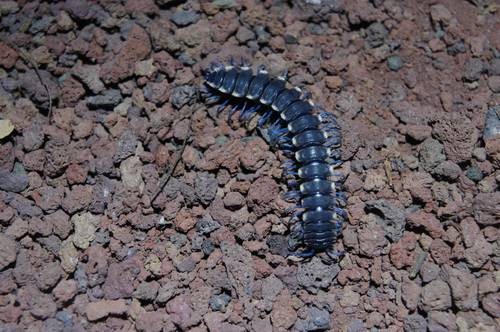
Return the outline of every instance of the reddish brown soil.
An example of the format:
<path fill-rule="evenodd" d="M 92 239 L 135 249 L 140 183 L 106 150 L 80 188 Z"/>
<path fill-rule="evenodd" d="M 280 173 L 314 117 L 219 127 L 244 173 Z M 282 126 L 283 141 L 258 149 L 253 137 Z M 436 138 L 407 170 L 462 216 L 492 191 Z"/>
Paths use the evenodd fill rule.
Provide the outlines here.
<path fill-rule="evenodd" d="M 0 119 L 9 120 L 16 129 L 0 141 L 0 331 L 319 331 L 498 331 L 500 320 L 500 242 L 499 238 L 500 208 L 500 7 L 491 0 L 396 1 L 392 0 L 241 1 L 97 0 L 46 2 L 21 0 L 0 2 Z M 256 65 L 265 64 L 273 75 L 288 68 L 291 84 L 307 87 L 315 101 L 338 116 L 344 138 L 342 150 L 349 219 L 336 246 L 348 253 L 339 264 L 325 265 L 319 257 L 304 263 L 285 259 L 289 205 L 280 196 L 287 190 L 280 166 L 283 158 L 251 124 L 226 123 L 226 112 L 219 116 L 198 97 L 202 70 L 214 60 L 225 61 L 243 56 Z M 172 177 L 156 198 L 159 180 L 173 168 Z M 175 166 L 177 155 L 187 141 L 179 163 Z"/>

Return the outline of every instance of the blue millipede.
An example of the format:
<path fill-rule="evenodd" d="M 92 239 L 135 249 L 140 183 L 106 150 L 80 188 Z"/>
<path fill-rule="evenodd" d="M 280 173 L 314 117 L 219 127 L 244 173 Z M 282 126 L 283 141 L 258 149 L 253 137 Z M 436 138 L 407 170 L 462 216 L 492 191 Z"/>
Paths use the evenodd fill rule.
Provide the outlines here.
<path fill-rule="evenodd" d="M 255 72 L 247 65 L 233 65 L 212 64 L 204 73 L 205 84 L 203 92 L 208 103 L 219 103 L 219 113 L 228 105 L 235 105 L 230 111 L 228 119 L 238 110 L 240 110 L 239 120 L 247 121 L 261 109 L 262 115 L 258 122 L 259 128 L 269 123 L 268 132 L 271 143 L 279 147 L 289 159 L 283 164 L 287 175 L 294 178 L 288 183 L 292 190 L 284 196 L 297 202 L 297 208 L 291 219 L 295 222 L 291 231 L 289 245 L 291 256 L 306 258 L 312 257 L 317 253 L 325 252 L 330 259 L 338 259 L 342 254 L 332 249 L 342 229 L 342 223 L 346 219 L 345 204 L 345 194 L 341 191 L 342 181 L 333 181 L 331 176 L 339 176 L 334 169 L 341 164 L 340 155 L 341 137 L 340 128 L 334 115 L 323 110 L 312 102 L 309 95 L 296 87 L 287 87 L 286 74 L 273 78 L 262 66 Z"/>

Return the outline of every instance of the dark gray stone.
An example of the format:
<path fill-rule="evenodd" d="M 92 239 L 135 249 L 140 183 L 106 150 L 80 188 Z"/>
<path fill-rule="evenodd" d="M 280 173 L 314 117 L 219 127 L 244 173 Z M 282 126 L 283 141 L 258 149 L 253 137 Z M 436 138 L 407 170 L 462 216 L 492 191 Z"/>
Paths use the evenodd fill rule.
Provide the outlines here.
<path fill-rule="evenodd" d="M 488 66 L 488 73 L 491 77 L 492 76 L 500 75 L 500 58 L 493 58 L 490 62 Z"/>
<path fill-rule="evenodd" d="M 327 330 L 331 328 L 330 313 L 326 310 L 321 310 L 315 307 L 310 307 L 307 318 L 305 327 L 306 331 L 320 331 Z"/>
<path fill-rule="evenodd" d="M 427 318 L 428 331 L 436 332 L 440 332 L 457 331 L 456 318 L 454 314 L 446 312 L 440 311 L 430 311 Z"/>
<path fill-rule="evenodd" d="M 77 283 L 77 286 L 78 292 L 86 292 L 86 291 L 88 287 L 88 279 L 85 270 L 85 265 L 81 263 L 79 263 L 76 270 L 74 274 L 74 277 Z"/>
<path fill-rule="evenodd" d="M 25 150 L 29 152 L 38 149 L 43 145 L 44 141 L 44 134 L 41 125 L 37 124 L 33 124 L 23 130 L 23 145 Z"/>
<path fill-rule="evenodd" d="M 65 327 L 70 327 L 73 323 L 73 316 L 69 311 L 63 310 L 56 313 L 55 318 L 63 323 Z"/>
<path fill-rule="evenodd" d="M 419 154 L 420 163 L 426 171 L 431 171 L 443 161 L 447 158 L 446 157 L 443 152 L 443 145 L 436 140 L 432 138 L 428 138 L 421 144 Z"/>
<path fill-rule="evenodd" d="M 18 194 L 10 192 L 7 192 L 5 203 L 9 204 L 12 208 L 16 209 L 18 213 L 21 218 L 26 219 L 34 217 L 41 217 L 43 214 L 42 210 L 37 206 L 30 200 Z"/>
<path fill-rule="evenodd" d="M 399 208 L 383 199 L 372 201 L 367 203 L 366 206 L 367 211 L 374 212 L 377 216 L 377 223 L 381 225 L 385 232 L 387 237 L 393 242 L 397 242 L 402 236 L 405 228 L 406 222 L 406 215 L 405 211 Z"/>
<path fill-rule="evenodd" d="M 427 261 L 425 262 L 424 262 L 419 272 L 423 282 L 426 283 L 430 282 L 435 279 L 439 276 L 440 270 L 439 266 L 431 262 Z"/>
<path fill-rule="evenodd" d="M 90 17 L 91 7 L 90 3 L 86 0 L 66 0 L 65 3 L 64 8 L 68 11 L 70 15 L 76 18 L 83 20 L 87 19 Z"/>
<path fill-rule="evenodd" d="M 483 175 L 482 171 L 478 167 L 474 166 L 468 168 L 465 174 L 471 180 L 475 182 L 478 182 L 482 180 L 483 179 Z"/>
<path fill-rule="evenodd" d="M 110 235 L 108 230 L 99 229 L 96 233 L 95 241 L 99 244 L 104 245 L 108 244 L 110 241 Z"/>
<path fill-rule="evenodd" d="M 16 163 L 13 168 L 12 172 L 0 169 L 0 189 L 6 191 L 18 193 L 21 192 L 28 187 L 29 183 L 29 179 L 27 174 L 22 164 Z"/>
<path fill-rule="evenodd" d="M 243 247 L 237 244 L 231 244 L 224 242 L 221 245 L 221 249 L 223 254 L 222 258 L 231 284 L 236 294 L 240 299 L 252 296 L 254 289 L 254 281 L 256 273 L 253 264 L 252 255 Z"/>
<path fill-rule="evenodd" d="M 89 97 L 87 100 L 87 103 L 89 107 L 94 109 L 99 108 L 111 108 L 119 104 L 122 100 L 121 92 L 117 89 L 109 89 L 104 92 L 104 94 Z"/>
<path fill-rule="evenodd" d="M 158 282 L 154 281 L 150 281 L 152 282 L 143 282 L 139 284 L 133 294 L 134 297 L 140 300 L 147 301 L 151 301 L 155 299 L 157 295 L 159 287 L 159 286 Z"/>
<path fill-rule="evenodd" d="M 180 86 L 173 89 L 172 94 L 170 98 L 170 101 L 174 107 L 178 109 L 182 108 L 185 104 L 190 104 L 195 100 L 196 96 L 196 89 L 194 86 L 188 85 L 182 85 L 184 86 Z"/>
<path fill-rule="evenodd" d="M 61 55 L 58 60 L 61 65 L 65 67 L 73 67 L 75 66 L 78 59 L 78 55 L 77 54 L 69 53 L 65 53 Z"/>
<path fill-rule="evenodd" d="M 198 199 L 202 204 L 206 205 L 210 203 L 215 197 L 217 192 L 218 186 L 218 182 L 216 178 L 213 174 L 206 172 L 198 173 L 195 182 L 195 192 Z"/>
<path fill-rule="evenodd" d="M 420 315 L 415 313 L 406 317 L 404 321 L 404 331 L 407 332 L 426 332 L 427 330 L 427 322 L 425 318 Z"/>
<path fill-rule="evenodd" d="M 49 331 L 54 332 L 63 331 L 64 329 L 64 323 L 54 318 L 50 318 L 46 320 L 43 323 L 41 331 L 43 332 L 47 332 Z"/>
<path fill-rule="evenodd" d="M 224 312 L 227 306 L 231 300 L 230 296 L 224 293 L 223 294 L 215 295 L 210 298 L 209 303 L 211 309 L 215 311 L 220 311 Z"/>
<path fill-rule="evenodd" d="M 171 21 L 175 23 L 177 26 L 182 27 L 187 26 L 194 23 L 198 21 L 200 17 L 200 15 L 194 11 L 190 10 L 178 10 L 170 17 Z"/>
<path fill-rule="evenodd" d="M 457 179 L 460 175 L 461 174 L 461 170 L 460 166 L 455 163 L 447 160 L 442 162 L 437 166 L 433 169 L 433 174 L 448 180 L 453 180 Z"/>
<path fill-rule="evenodd" d="M 215 249 L 215 247 L 211 240 L 207 239 L 205 239 L 202 244 L 201 247 L 202 252 L 206 255 L 204 256 L 209 256 Z"/>
<path fill-rule="evenodd" d="M 254 30 L 254 31 L 257 35 L 257 42 L 260 44 L 268 44 L 271 37 L 270 33 L 269 33 L 266 31 L 264 26 L 257 26 Z"/>
<path fill-rule="evenodd" d="M 196 251 L 200 251 L 202 247 L 204 239 L 204 237 L 199 234 L 195 234 L 191 241 L 191 249 Z"/>
<path fill-rule="evenodd" d="M 499 135 L 500 135 L 500 105 L 496 105 L 498 106 L 491 107 L 488 111 L 486 115 L 485 121 L 485 125 L 483 133 L 483 139 L 487 140 L 490 139 L 494 138 Z"/>
<path fill-rule="evenodd" d="M 4 89 L 9 92 L 12 92 L 19 88 L 19 82 L 18 80 L 11 77 L 6 77 L 2 79 L 1 80 L 1 84 Z"/>
<path fill-rule="evenodd" d="M 179 233 L 175 233 L 170 236 L 170 242 L 176 246 L 176 247 L 180 248 L 186 244 L 187 242 L 187 236 L 184 234 Z"/>
<path fill-rule="evenodd" d="M 208 234 L 212 232 L 220 227 L 220 224 L 211 217 L 209 214 L 205 215 L 197 222 L 196 227 L 197 231 L 201 233 L 202 234 Z"/>
<path fill-rule="evenodd" d="M 480 77 L 484 69 L 484 64 L 481 59 L 475 58 L 470 58 L 472 59 L 467 60 L 464 66 L 464 71 L 463 78 L 467 81 L 471 82 L 479 80 Z"/>
<path fill-rule="evenodd" d="M 183 288 L 179 286 L 179 282 L 175 280 L 169 280 L 167 279 L 166 283 L 162 285 L 162 286 L 158 291 L 157 297 L 156 298 L 156 302 L 161 303 L 165 303 L 175 296 L 179 294 Z"/>
<path fill-rule="evenodd" d="M 448 54 L 454 56 L 461 53 L 465 53 L 467 50 L 465 43 L 461 40 L 455 43 L 447 48 Z"/>
<path fill-rule="evenodd" d="M 191 55 L 186 52 L 182 52 L 178 57 L 177 59 L 183 64 L 188 66 L 192 66 L 198 62 L 191 56 Z"/>
<path fill-rule="evenodd" d="M 334 279 L 338 274 L 340 272 L 340 268 L 338 264 L 333 264 L 327 265 L 322 262 L 320 258 L 314 257 L 311 261 L 306 263 L 302 263 L 299 267 L 297 273 L 297 280 L 300 285 L 305 288 L 312 293 L 317 293 L 319 289 L 325 289 L 329 287 Z"/>
<path fill-rule="evenodd" d="M 276 255 L 287 256 L 288 252 L 288 242 L 286 237 L 282 235 L 277 234 L 273 234 L 268 236 L 266 241 L 268 246 L 271 253 Z"/>
<path fill-rule="evenodd" d="M 113 162 L 118 163 L 134 154 L 139 141 L 136 135 L 134 135 L 130 130 L 125 130 L 120 137 L 115 153 L 113 157 Z"/>
<path fill-rule="evenodd" d="M 37 20 L 33 21 L 33 22 L 29 30 L 30 34 L 37 34 L 37 33 L 46 31 L 54 20 L 54 17 L 44 15 L 43 17 Z"/>
<path fill-rule="evenodd" d="M 256 36 L 255 37 L 255 33 L 251 30 L 243 26 L 241 26 L 238 30 L 236 34 L 236 39 L 241 43 L 245 43 L 251 40 L 254 40 Z M 286 34 L 285 36 L 285 43 L 286 41 Z"/>
<path fill-rule="evenodd" d="M 366 40 L 367 44 L 370 48 L 375 48 L 380 46 L 383 45 L 389 34 L 389 32 L 385 26 L 381 23 L 379 22 L 375 22 L 368 27 Z"/>
<path fill-rule="evenodd" d="M 346 332 L 359 332 L 366 331 L 366 329 L 364 327 L 364 325 L 363 320 L 359 319 L 353 319 L 347 327 Z"/>
<path fill-rule="evenodd" d="M 41 237 L 37 238 L 37 242 L 39 242 L 43 247 L 49 251 L 55 256 L 59 256 L 59 253 L 61 245 L 61 241 L 58 237 L 54 235 L 51 235 L 47 237 Z"/>
<path fill-rule="evenodd" d="M 34 102 L 41 106 L 42 108 L 47 109 L 49 105 L 49 100 L 45 86 L 41 83 L 39 78 L 34 70 L 28 70 L 24 73 L 19 73 L 19 80 L 21 88 L 25 91 L 28 97 Z M 42 80 L 48 88 L 52 101 L 53 106 L 58 97 L 60 93 L 57 79 L 48 71 L 44 70 L 39 70 L 38 72 Z"/>

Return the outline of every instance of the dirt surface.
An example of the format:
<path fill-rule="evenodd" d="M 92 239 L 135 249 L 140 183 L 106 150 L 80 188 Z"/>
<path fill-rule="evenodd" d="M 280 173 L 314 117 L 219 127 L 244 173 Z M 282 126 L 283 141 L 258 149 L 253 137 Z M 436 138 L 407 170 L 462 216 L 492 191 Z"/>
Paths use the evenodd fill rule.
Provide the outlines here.
<path fill-rule="evenodd" d="M 65 331 L 317 331 L 499 331 L 500 314 L 499 232 L 500 214 L 500 24 L 498 3 L 486 0 L 406 1 L 385 0 L 359 1 L 326 0 L 261 2 L 224 0 L 195 2 L 160 0 L 73 0 L 49 2 L 0 1 L 0 103 L 1 107 L 0 186 L 0 331 Z M 316 101 L 338 116 L 344 136 L 342 172 L 346 177 L 349 219 L 336 246 L 348 254 L 339 264 L 326 265 L 319 259 L 298 263 L 285 259 L 289 205 L 280 196 L 287 190 L 280 166 L 284 156 L 270 147 L 257 129 L 226 121 L 227 112 L 217 118 L 214 107 L 207 108 L 198 97 L 202 69 L 214 60 L 226 61 L 230 57 L 244 56 L 256 65 L 265 64 L 272 74 L 288 68 L 291 83 L 308 88 Z M 159 179 L 172 169 L 172 177 L 155 199 Z M 176 158 L 187 139 L 187 144 L 175 169 Z"/>

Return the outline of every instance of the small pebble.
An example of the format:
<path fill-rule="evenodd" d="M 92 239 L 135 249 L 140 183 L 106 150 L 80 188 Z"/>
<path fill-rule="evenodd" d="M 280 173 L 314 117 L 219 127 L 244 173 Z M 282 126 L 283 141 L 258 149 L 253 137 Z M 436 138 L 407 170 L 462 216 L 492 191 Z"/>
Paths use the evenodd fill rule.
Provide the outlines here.
<path fill-rule="evenodd" d="M 174 233 L 170 238 L 170 242 L 180 248 L 187 242 L 187 236 L 184 234 L 178 233 Z"/>
<path fill-rule="evenodd" d="M 220 224 L 216 221 L 209 215 L 208 214 L 204 216 L 197 222 L 196 227 L 197 231 L 201 233 L 202 234 L 208 234 L 212 232 L 220 227 Z"/>
<path fill-rule="evenodd" d="M 367 36 L 366 40 L 369 47 L 371 48 L 375 48 L 383 45 L 389 34 L 389 32 L 385 26 L 381 23 L 379 22 L 375 22 L 368 27 Z"/>
<path fill-rule="evenodd" d="M 488 85 L 493 93 L 500 93 L 500 76 L 490 76 L 488 79 Z"/>
<path fill-rule="evenodd" d="M 194 11 L 178 10 L 172 15 L 171 19 L 176 25 L 180 27 L 184 27 L 192 24 L 196 22 L 200 19 L 200 15 Z"/>
<path fill-rule="evenodd" d="M 173 106 L 178 109 L 182 108 L 185 105 L 192 102 L 196 97 L 196 88 L 192 86 L 188 85 L 183 85 L 185 86 L 181 86 L 174 88 L 170 97 L 170 100 Z"/>
<path fill-rule="evenodd" d="M 486 150 L 485 148 L 477 148 L 473 150 L 473 156 L 479 161 L 485 161 L 487 157 Z"/>
<path fill-rule="evenodd" d="M 257 35 L 257 42 L 260 44 L 267 44 L 269 41 L 271 37 L 271 36 L 265 29 L 265 27 L 261 26 L 257 26 L 255 29 L 255 31 Z"/>
<path fill-rule="evenodd" d="M 486 115 L 485 124 L 483 135 L 483 139 L 487 140 L 495 137 L 500 134 L 500 106 L 496 106 L 489 109 Z"/>
<path fill-rule="evenodd" d="M 464 42 L 460 40 L 454 44 L 450 46 L 449 46 L 447 50 L 450 55 L 454 56 L 461 53 L 465 53 L 467 50 L 466 46 Z"/>
<path fill-rule="evenodd" d="M 309 331 L 317 331 L 328 330 L 331 326 L 330 315 L 327 310 L 321 310 L 317 308 L 313 307 L 309 309 L 309 313 L 307 321 L 307 325 L 306 330 Z"/>
<path fill-rule="evenodd" d="M 285 34 L 284 36 L 284 40 L 286 44 L 296 44 L 297 42 L 297 38 L 294 36 L 290 34 Z"/>
<path fill-rule="evenodd" d="M 403 61 L 401 57 L 396 55 L 392 55 L 387 58 L 387 64 L 390 70 L 395 71 L 396 71 L 400 70 L 403 66 Z"/>
<path fill-rule="evenodd" d="M 73 315 L 69 312 L 65 310 L 63 310 L 56 313 L 55 318 L 62 322 L 66 328 L 72 325 L 73 323 Z"/>
<path fill-rule="evenodd" d="M 231 297 L 224 293 L 223 294 L 215 295 L 210 298 L 209 303 L 211 309 L 215 311 L 225 311 L 226 306 L 227 306 L 231 299 Z"/>
<path fill-rule="evenodd" d="M 466 176 L 471 180 L 475 182 L 478 182 L 482 180 L 483 179 L 483 175 L 481 170 L 477 167 L 475 166 L 471 166 L 473 167 L 468 168 L 466 172 Z"/>
<path fill-rule="evenodd" d="M 211 240 L 207 239 L 206 239 L 202 242 L 201 247 L 201 249 L 205 256 L 209 256 L 215 249 L 215 247 Z"/>
<path fill-rule="evenodd" d="M 122 97 L 120 91 L 116 89 L 110 89 L 105 91 L 103 95 L 92 96 L 87 99 L 87 103 L 90 108 L 106 108 L 113 107 L 117 105 L 122 101 Z"/>
<path fill-rule="evenodd" d="M 491 60 L 488 66 L 488 74 L 491 76 L 500 75 L 500 58 L 495 58 Z"/>
<path fill-rule="evenodd" d="M 483 62 L 479 59 L 475 58 L 470 58 L 464 65 L 464 72 L 463 77 L 466 81 L 470 82 L 477 81 L 481 76 L 482 71 L 483 73 L 484 66 Z"/>
<path fill-rule="evenodd" d="M 245 27 L 246 26 L 241 26 L 238 30 L 236 34 L 236 39 L 242 44 L 254 39 L 256 38 L 255 33 L 251 30 Z"/>

